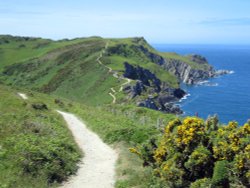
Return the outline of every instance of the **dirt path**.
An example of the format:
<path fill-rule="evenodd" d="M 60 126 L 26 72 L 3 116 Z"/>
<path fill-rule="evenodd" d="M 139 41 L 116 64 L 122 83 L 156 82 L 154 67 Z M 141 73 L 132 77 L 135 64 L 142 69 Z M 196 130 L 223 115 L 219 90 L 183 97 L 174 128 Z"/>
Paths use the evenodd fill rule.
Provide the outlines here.
<path fill-rule="evenodd" d="M 83 158 L 76 175 L 71 177 L 69 181 L 63 184 L 62 188 L 113 188 L 115 181 L 115 164 L 118 157 L 117 153 L 113 149 L 107 145 L 94 133 L 88 129 L 84 123 L 80 121 L 77 117 L 72 114 L 67 113 L 58 111 L 63 117 L 67 123 L 69 128 L 71 131 L 77 143 L 80 148 L 84 153 L 84 158 Z"/>
<path fill-rule="evenodd" d="M 17 93 L 22 99 L 27 100 L 28 98 L 26 94 L 22 93 Z"/>
<path fill-rule="evenodd" d="M 113 99 L 112 103 L 115 104 L 116 102 L 116 98 L 114 94 L 116 93 L 112 94 L 111 91 L 109 94 Z"/>
<path fill-rule="evenodd" d="M 113 70 L 113 69 L 107 66 L 102 63 L 101 59 L 103 56 L 103 55 L 106 51 L 108 47 L 109 43 L 107 42 L 105 46 L 104 50 L 102 50 L 100 54 L 96 60 L 98 63 L 108 69 L 109 73 L 113 73 L 113 77 L 119 79 L 125 80 L 126 82 L 120 85 L 120 88 L 118 92 L 122 92 L 123 88 L 123 86 L 129 84 L 131 81 L 131 79 L 123 77 L 124 76 L 119 76 L 118 72 L 114 71 Z M 110 88 L 112 92 L 109 93 L 109 94 L 113 99 L 112 103 L 116 103 L 116 96 L 115 96 L 117 92 L 112 88 Z"/>
<path fill-rule="evenodd" d="M 131 81 L 131 79 L 127 78 L 123 78 L 128 81 L 124 82 L 126 83 L 121 84 L 119 91 L 120 92 L 123 90 L 123 86 L 129 84 Z"/>

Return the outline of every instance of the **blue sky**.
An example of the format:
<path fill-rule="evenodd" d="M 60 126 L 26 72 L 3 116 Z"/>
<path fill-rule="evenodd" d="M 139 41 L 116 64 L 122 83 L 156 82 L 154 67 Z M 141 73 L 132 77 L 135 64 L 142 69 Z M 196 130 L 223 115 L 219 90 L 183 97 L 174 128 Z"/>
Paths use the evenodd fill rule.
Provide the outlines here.
<path fill-rule="evenodd" d="M 27 36 L 36 36 L 55 39 L 82 37 L 90 36 L 115 37 L 123 37 L 144 36 L 150 43 L 172 43 L 225 44 L 250 44 L 250 0 L 153 0 L 126 0 L 122 1 L 114 0 L 39 0 L 0 0 L 0 34 L 7 34 Z"/>

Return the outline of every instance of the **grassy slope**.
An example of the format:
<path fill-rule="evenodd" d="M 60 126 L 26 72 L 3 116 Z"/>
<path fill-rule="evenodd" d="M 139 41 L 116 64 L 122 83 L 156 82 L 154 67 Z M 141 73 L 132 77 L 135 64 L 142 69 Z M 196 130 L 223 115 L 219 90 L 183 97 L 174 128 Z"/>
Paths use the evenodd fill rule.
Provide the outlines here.
<path fill-rule="evenodd" d="M 54 41 L 46 39 L 38 38 L 18 37 L 14 37 L 6 35 L 0 35 L 0 69 L 1 69 L 6 66 L 8 66 L 15 63 L 22 62 L 24 61 L 32 58 L 41 56 L 55 49 L 64 47 L 64 46 L 68 45 L 72 45 L 80 42 L 85 39 L 77 39 L 69 41 L 67 40 L 58 41 Z"/>
<path fill-rule="evenodd" d="M 62 118 L 54 110 L 53 98 L 43 95 L 36 94 L 32 96 L 29 92 L 29 100 L 25 101 L 18 96 L 15 90 L 10 89 L 4 86 L 0 85 L 0 170 L 0 187 L 21 187 L 19 188 L 28 187 L 39 187 L 43 188 L 56 185 L 56 181 L 60 181 L 64 179 L 70 174 L 76 171 L 76 163 L 80 157 L 80 153 L 77 148 L 70 133 L 67 128 Z M 32 104 L 36 104 L 41 102 L 45 103 L 49 108 L 49 110 L 36 110 L 32 108 Z"/>
<path fill-rule="evenodd" d="M 126 61 L 134 65 L 138 65 L 148 69 L 164 82 L 175 88 L 179 87 L 177 78 L 171 74 L 165 71 L 158 65 L 151 60 L 140 48 L 142 46 L 150 52 L 160 55 L 162 54 L 152 48 L 144 39 L 138 38 L 114 39 L 104 39 L 96 37 L 71 40 L 58 41 L 54 41 L 43 39 L 38 39 L 3 36 L 0 39 L 0 70 L 3 74 L 0 74 L 0 80 L 6 84 L 54 94 L 70 99 L 90 105 L 97 105 L 108 104 L 112 102 L 112 98 L 108 95 L 111 87 L 118 88 L 122 81 L 119 81 L 110 74 L 104 66 L 98 64 L 96 60 L 107 43 L 109 44 L 108 50 L 123 44 L 122 53 L 109 55 L 105 53 L 101 61 L 106 65 L 117 71 L 122 75 L 124 71 L 124 67 L 123 63 Z M 176 55 L 170 57 L 189 62 L 188 58 Z M 123 99 L 124 95 L 120 94 L 119 99 Z"/>
<path fill-rule="evenodd" d="M 31 89 L 55 94 L 78 101 L 85 102 L 88 104 L 97 105 L 105 103 L 111 103 L 112 99 L 108 94 L 111 87 L 117 85 L 117 80 L 112 77 L 112 75 L 108 74 L 106 68 L 98 64 L 96 60 L 105 46 L 106 41 L 100 38 L 88 38 L 86 39 L 78 39 L 73 41 L 63 42 L 54 42 L 60 44 L 61 47 L 44 54 L 35 58 L 29 58 L 29 60 L 17 62 L 13 65 L 7 66 L 8 73 L 2 77 L 3 82 L 8 85 L 14 85 L 18 87 L 23 87 Z M 16 45 L 14 41 L 12 46 L 13 55 L 17 55 L 22 52 L 15 48 Z M 33 57 L 34 57 L 36 53 L 32 53 Z M 78 44 L 72 45 L 73 42 Z M 1 51 L 5 52 L 5 48 Z M 12 64 L 9 61 L 8 64 Z"/>

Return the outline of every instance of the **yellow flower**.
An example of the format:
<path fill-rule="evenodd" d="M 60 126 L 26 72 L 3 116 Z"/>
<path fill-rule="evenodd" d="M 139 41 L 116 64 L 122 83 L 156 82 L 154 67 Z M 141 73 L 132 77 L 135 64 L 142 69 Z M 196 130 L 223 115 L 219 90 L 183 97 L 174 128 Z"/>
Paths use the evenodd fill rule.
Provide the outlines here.
<path fill-rule="evenodd" d="M 249 124 L 245 124 L 243 127 L 243 133 L 246 134 L 250 134 L 250 125 Z"/>
<path fill-rule="evenodd" d="M 129 151 L 132 153 L 134 153 L 138 155 L 142 155 L 141 154 L 137 149 L 133 148 L 129 148 Z"/>
<path fill-rule="evenodd" d="M 232 145 L 231 147 L 234 152 L 235 152 L 239 151 L 239 147 L 235 145 Z"/>
<path fill-rule="evenodd" d="M 237 128 L 238 125 L 237 122 L 233 121 L 231 123 L 230 121 L 227 127 L 229 129 L 233 129 Z"/>
<path fill-rule="evenodd" d="M 246 153 L 247 152 L 250 152 L 250 144 L 248 144 L 245 148 Z"/>

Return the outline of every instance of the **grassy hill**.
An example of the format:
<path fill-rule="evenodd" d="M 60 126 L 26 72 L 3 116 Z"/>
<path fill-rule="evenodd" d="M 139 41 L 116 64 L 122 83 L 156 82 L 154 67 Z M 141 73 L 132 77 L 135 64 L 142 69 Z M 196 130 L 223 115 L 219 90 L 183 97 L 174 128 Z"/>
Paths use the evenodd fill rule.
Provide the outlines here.
<path fill-rule="evenodd" d="M 195 62 L 193 62 L 187 57 L 176 55 L 168 55 L 158 52 L 154 49 L 142 38 L 110 39 L 105 39 L 98 37 L 83 38 L 71 40 L 52 41 L 47 39 L 23 37 L 0 36 L 0 81 L 5 84 L 53 94 L 60 96 L 90 105 L 98 105 L 111 103 L 112 99 L 109 94 L 111 88 L 117 88 L 126 81 L 115 78 L 112 73 L 108 72 L 107 66 L 117 73 L 120 78 L 125 72 L 124 61 L 136 67 L 138 66 L 150 71 L 153 74 L 161 81 L 163 85 L 167 85 L 171 88 L 179 88 L 179 81 L 177 77 L 171 73 L 165 70 L 159 65 L 159 61 L 165 58 L 177 59 L 190 64 L 200 66 Z M 117 97 L 119 102 L 131 103 L 131 101 L 127 100 L 127 96 L 122 91 Z M 100 54 L 104 55 L 100 59 L 103 64 L 103 66 L 96 61 Z M 135 84 L 136 80 L 130 84 Z"/>

